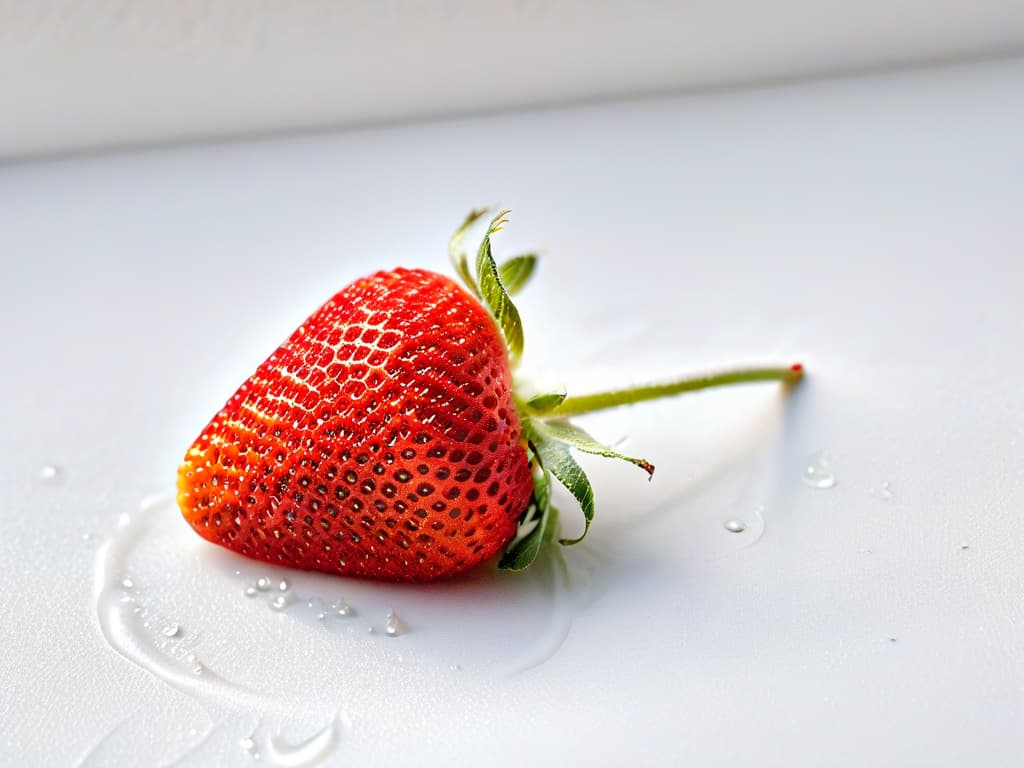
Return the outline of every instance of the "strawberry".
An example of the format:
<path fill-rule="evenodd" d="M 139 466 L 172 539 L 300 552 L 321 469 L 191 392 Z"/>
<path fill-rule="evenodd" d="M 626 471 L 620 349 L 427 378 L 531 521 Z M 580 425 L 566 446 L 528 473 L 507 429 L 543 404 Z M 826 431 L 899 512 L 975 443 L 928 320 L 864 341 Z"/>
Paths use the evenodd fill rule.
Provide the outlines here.
<path fill-rule="evenodd" d="M 493 219 L 477 253 L 475 275 L 459 247 L 467 229 L 485 212 L 472 212 L 453 237 L 449 252 L 466 289 L 444 276 L 415 268 L 380 272 L 349 284 L 325 303 L 282 344 L 236 392 L 191 445 L 178 472 L 178 502 L 185 519 L 202 537 L 252 558 L 298 568 L 396 581 L 425 581 L 454 575 L 504 553 L 499 566 L 515 570 L 528 566 L 557 529 L 556 511 L 549 502 L 552 475 L 566 486 L 581 504 L 586 531 L 593 516 L 593 492 L 570 448 L 629 461 L 652 473 L 650 463 L 617 453 L 565 420 L 566 416 L 721 384 L 761 380 L 796 381 L 800 369 L 757 369 L 573 398 L 549 392 L 522 401 L 513 389 L 512 369 L 524 349 L 521 322 L 511 297 L 531 276 L 536 260 L 533 255 L 517 256 L 499 267 L 492 256 L 491 238 L 505 224 L 504 212 Z"/>

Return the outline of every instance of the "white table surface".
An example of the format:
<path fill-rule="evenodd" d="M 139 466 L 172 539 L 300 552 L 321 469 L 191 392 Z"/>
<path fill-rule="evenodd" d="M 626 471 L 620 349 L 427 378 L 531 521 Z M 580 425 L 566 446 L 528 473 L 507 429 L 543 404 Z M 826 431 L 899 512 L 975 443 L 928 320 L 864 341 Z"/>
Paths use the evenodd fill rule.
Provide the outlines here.
<path fill-rule="evenodd" d="M 253 765 L 387 765 L 529 765 L 1014 766 L 1024 764 L 1024 376 L 1021 244 L 1024 240 L 1024 59 L 894 75 L 260 142 L 184 148 L 0 167 L 0 325 L 3 329 L 0 474 L 3 651 L 0 655 L 0 763 L 26 765 Z M 445 269 L 445 237 L 467 208 L 491 202 L 514 209 L 500 251 L 542 247 L 542 267 L 520 303 L 527 330 L 526 372 L 576 390 L 735 363 L 804 360 L 810 377 L 786 402 L 770 384 L 697 395 L 589 418 L 588 428 L 659 465 L 651 485 L 633 468 L 588 460 L 598 493 L 598 518 L 587 542 L 520 578 L 483 573 L 451 585 L 413 589 L 286 573 L 302 600 L 277 613 L 242 589 L 260 575 L 283 575 L 204 546 L 165 501 L 185 447 L 236 386 L 318 303 L 357 275 L 397 264 Z M 826 491 L 805 486 L 800 471 L 815 452 L 828 451 L 838 483 Z M 318 623 L 303 600 L 345 596 L 359 613 Z M 383 616 L 393 606 L 407 621 L 408 633 L 385 637 Z M 730 517 L 749 524 L 740 535 L 723 529 Z"/>

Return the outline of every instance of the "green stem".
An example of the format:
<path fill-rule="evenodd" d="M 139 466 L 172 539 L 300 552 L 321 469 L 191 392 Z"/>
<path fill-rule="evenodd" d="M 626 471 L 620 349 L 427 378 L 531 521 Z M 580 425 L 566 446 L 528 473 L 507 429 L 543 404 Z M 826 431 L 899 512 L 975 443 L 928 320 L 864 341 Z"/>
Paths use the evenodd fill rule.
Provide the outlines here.
<path fill-rule="evenodd" d="M 544 414 L 545 417 L 563 417 L 579 415 L 609 408 L 651 400 L 683 393 L 726 385 L 764 381 L 778 381 L 791 385 L 795 384 L 803 377 L 803 367 L 799 364 L 783 368 L 754 368 L 686 378 L 662 384 L 645 385 L 632 388 L 566 398 L 561 404 Z"/>

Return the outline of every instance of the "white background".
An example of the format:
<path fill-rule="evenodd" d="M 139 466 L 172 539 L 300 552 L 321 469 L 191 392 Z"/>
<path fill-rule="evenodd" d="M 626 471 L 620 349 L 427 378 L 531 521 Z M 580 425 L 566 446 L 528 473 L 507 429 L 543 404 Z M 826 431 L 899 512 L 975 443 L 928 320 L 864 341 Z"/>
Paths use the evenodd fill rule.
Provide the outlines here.
<path fill-rule="evenodd" d="M 627 468 L 589 462 L 598 490 L 598 520 L 586 544 L 566 554 L 575 599 L 557 608 L 570 629 L 537 667 L 496 681 L 470 663 L 490 651 L 473 640 L 481 610 L 489 626 L 515 625 L 539 598 L 510 591 L 507 617 L 475 599 L 472 581 L 443 613 L 427 593 L 365 593 L 363 601 L 399 600 L 413 629 L 377 655 L 373 643 L 325 645 L 304 623 L 247 604 L 168 509 L 139 569 L 140 590 L 174 609 L 208 661 L 273 695 L 290 687 L 308 692 L 309 710 L 293 712 L 284 734 L 295 741 L 323 726 L 322 706 L 343 706 L 347 723 L 328 765 L 515 764 L 871 765 L 1018 766 L 1024 761 L 1024 531 L 1024 417 L 1020 245 L 1024 240 L 1024 60 L 893 75 L 286 139 L 21 164 L 0 169 L 3 360 L 0 502 L 4 651 L 0 658 L 0 761 L 22 765 L 155 763 L 250 765 L 237 740 L 258 726 L 259 706 L 185 693 L 114 651 L 100 633 L 93 590 L 98 549 L 145 495 L 169 491 L 179 457 L 207 419 L 264 356 L 321 301 L 356 275 L 397 264 L 443 269 L 446 234 L 469 207 L 498 201 L 514 209 L 502 250 L 542 246 L 543 265 L 520 305 L 527 322 L 527 373 L 583 388 L 735 363 L 804 360 L 810 377 L 786 403 L 771 385 L 698 395 L 592 418 L 591 430 L 648 457 L 659 466 L 652 485 Z M 466 668 L 436 684 L 428 674 L 441 617 L 467 635 L 448 649 Z M 828 450 L 839 482 L 830 491 L 807 488 L 799 478 L 808 454 Z M 727 533 L 722 522 L 735 516 L 752 523 L 764 504 L 763 535 Z M 38 477 L 51 464 L 61 468 L 56 482 Z"/>
<path fill-rule="evenodd" d="M 381 122 L 721 86 L 758 83 L 1024 52 L 1024 5 L 1018 0 L 769 0 L 349 0 L 50 0 L 46 2 L 0 1 L 0 158 L 95 147 Z"/>

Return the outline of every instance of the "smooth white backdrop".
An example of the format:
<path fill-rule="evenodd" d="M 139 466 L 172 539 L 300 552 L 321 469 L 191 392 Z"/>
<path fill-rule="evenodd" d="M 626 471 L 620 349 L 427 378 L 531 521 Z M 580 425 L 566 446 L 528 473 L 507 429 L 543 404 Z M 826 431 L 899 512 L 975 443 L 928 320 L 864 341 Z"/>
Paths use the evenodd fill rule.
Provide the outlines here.
<path fill-rule="evenodd" d="M 523 299 L 529 373 L 580 388 L 732 363 L 804 360 L 810 377 L 785 405 L 771 386 L 710 393 L 591 418 L 590 430 L 652 459 L 659 467 L 651 485 L 630 468 L 592 462 L 599 516 L 587 543 L 567 555 L 589 583 L 564 642 L 546 663 L 505 681 L 487 681 L 468 665 L 447 698 L 423 685 L 418 664 L 383 658 L 368 666 L 378 687 L 323 691 L 329 668 L 346 660 L 316 657 L 309 628 L 226 598 L 208 569 L 178 567 L 187 531 L 146 566 L 188 613 L 186 630 L 205 634 L 204 654 L 271 692 L 293 685 L 349 704 L 350 725 L 329 765 L 519 764 L 665 764 L 779 766 L 1020 766 L 1024 760 L 1024 528 L 1024 417 L 1020 248 L 1024 238 L 1024 60 L 884 76 L 287 139 L 21 164 L 0 169 L 0 326 L 3 330 L 0 460 L 0 562 L 4 563 L 3 652 L 0 656 L 0 762 L 30 766 L 74 763 L 89 754 L 172 761 L 210 709 L 112 651 L 100 635 L 92 592 L 97 548 L 145 495 L 170 489 L 178 459 L 204 422 L 280 339 L 338 287 L 364 272 L 398 264 L 444 269 L 446 235 L 468 207 L 495 202 L 514 209 L 501 250 L 542 247 L 543 265 Z M 250 765 L 238 744 L 246 724 L 230 720 L 187 764 Z M 829 491 L 807 488 L 799 478 L 808 454 L 829 451 L 839 483 Z M 765 525 L 758 541 L 725 531 L 724 519 L 753 519 L 762 504 Z M 413 659 L 432 631 L 426 614 L 400 644 Z M 38 475 L 50 463 L 61 469 L 56 483 Z M 296 738 L 323 722 L 297 722 Z"/>
<path fill-rule="evenodd" d="M 56 2 L 0 1 L 0 158 L 131 144 L 333 127 L 704 88 L 814 77 L 980 57 L 1024 54 L 1024 5 L 1016 0 L 862 0 L 853 4 L 844 0 L 598 0 L 306 0 L 284 3 L 273 0 L 177 0 L 60 0 Z"/>

